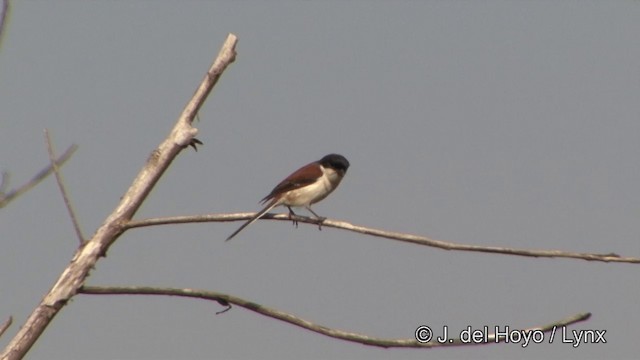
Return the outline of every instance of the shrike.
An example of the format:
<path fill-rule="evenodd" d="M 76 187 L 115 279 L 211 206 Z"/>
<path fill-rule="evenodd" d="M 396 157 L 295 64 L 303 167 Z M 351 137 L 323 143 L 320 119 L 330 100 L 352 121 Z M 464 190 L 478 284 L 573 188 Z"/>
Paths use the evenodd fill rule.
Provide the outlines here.
<path fill-rule="evenodd" d="M 317 215 L 309 206 L 320 201 L 327 197 L 339 184 L 349 168 L 350 164 L 344 156 L 337 154 L 329 154 L 319 160 L 306 165 L 294 172 L 282 181 L 265 197 L 260 202 L 267 205 L 227 238 L 226 241 L 230 240 L 242 230 L 263 216 L 274 207 L 282 205 L 286 206 L 289 210 L 289 216 L 296 215 L 290 207 L 303 207 L 310 211 L 321 222 L 324 218 Z"/>

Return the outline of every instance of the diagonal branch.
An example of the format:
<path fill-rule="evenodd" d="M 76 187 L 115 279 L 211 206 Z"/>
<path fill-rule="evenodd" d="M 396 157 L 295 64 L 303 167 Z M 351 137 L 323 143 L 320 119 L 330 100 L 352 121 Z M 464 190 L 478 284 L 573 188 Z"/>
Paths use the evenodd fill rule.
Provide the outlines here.
<path fill-rule="evenodd" d="M 0 360 L 10 360 L 21 359 L 31 347 L 62 308 L 77 292 L 84 282 L 90 270 L 94 268 L 99 258 L 105 255 L 109 248 L 125 230 L 122 225 L 131 219 L 142 204 L 157 182 L 181 150 L 195 143 L 196 129 L 192 127 L 192 121 L 213 87 L 224 71 L 235 60 L 236 35 L 229 34 L 217 57 L 208 71 L 200 85 L 186 106 L 168 137 L 154 150 L 130 187 L 122 197 L 119 204 L 98 229 L 93 236 L 79 248 L 56 282 L 29 317 L 25 323 L 0 355 Z"/>
<path fill-rule="evenodd" d="M 80 246 L 84 242 L 84 238 L 78 221 L 65 188 L 59 168 L 55 160 L 55 155 L 49 132 L 45 128 L 45 139 L 47 144 L 47 148 L 52 168 L 60 191 L 63 197 L 64 202 L 68 212 L 73 224 Z"/>
<path fill-rule="evenodd" d="M 614 253 L 602 254 L 569 252 L 558 250 L 533 250 L 491 246 L 470 245 L 432 239 L 427 237 L 405 233 L 395 232 L 355 225 L 344 221 L 326 219 L 322 222 L 322 226 L 352 231 L 363 234 L 447 250 L 478 252 L 531 257 L 560 258 L 569 258 L 593 261 L 640 264 L 640 258 L 634 257 L 622 257 Z M 123 225 L 126 229 L 141 227 L 171 224 L 198 223 L 207 222 L 225 222 L 251 219 L 256 213 L 233 213 L 231 214 L 218 214 L 156 218 L 130 221 Z M 260 220 L 269 219 L 287 221 L 291 220 L 288 214 L 275 214 L 267 213 Z M 295 216 L 292 218 L 301 223 L 318 224 L 316 219 L 300 216 Z"/>
<path fill-rule="evenodd" d="M 17 197 L 28 191 L 53 172 L 53 166 L 50 164 L 36 174 L 33 178 L 23 185 L 16 189 L 4 194 L 0 192 L 0 208 L 5 206 Z M 73 144 L 55 161 L 56 166 L 60 167 L 68 160 L 77 149 L 77 145 Z M 2 179 L 2 186 L 0 186 L 0 191 L 5 187 L 8 186 L 8 174 L 3 172 Z"/>
<path fill-rule="evenodd" d="M 404 339 L 395 339 L 379 338 L 357 333 L 326 327 L 285 312 L 234 296 L 218 292 L 193 289 L 162 288 L 148 287 L 103 287 L 85 286 L 79 289 L 79 293 L 98 295 L 153 295 L 176 296 L 209 300 L 215 301 L 225 306 L 232 304 L 246 309 L 329 337 L 366 345 L 387 348 L 429 348 L 497 343 L 506 340 L 502 337 L 496 337 L 495 333 L 487 334 L 486 341 L 480 343 L 463 341 L 459 338 L 444 342 L 431 341 L 424 343 L 418 341 L 414 338 Z M 523 333 L 536 332 L 555 332 L 557 328 L 566 326 L 587 320 L 591 315 L 590 313 L 580 313 L 543 326 L 533 327 L 522 330 Z"/>

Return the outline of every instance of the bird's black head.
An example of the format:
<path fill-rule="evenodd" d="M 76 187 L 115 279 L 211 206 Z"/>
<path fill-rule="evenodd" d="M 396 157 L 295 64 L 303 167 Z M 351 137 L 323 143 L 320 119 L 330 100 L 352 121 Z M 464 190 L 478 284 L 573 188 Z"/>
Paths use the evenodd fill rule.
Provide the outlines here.
<path fill-rule="evenodd" d="M 345 174 L 350 165 L 349 161 L 343 156 L 338 154 L 330 154 L 323 157 L 319 162 L 322 166 L 334 169 L 340 173 Z"/>

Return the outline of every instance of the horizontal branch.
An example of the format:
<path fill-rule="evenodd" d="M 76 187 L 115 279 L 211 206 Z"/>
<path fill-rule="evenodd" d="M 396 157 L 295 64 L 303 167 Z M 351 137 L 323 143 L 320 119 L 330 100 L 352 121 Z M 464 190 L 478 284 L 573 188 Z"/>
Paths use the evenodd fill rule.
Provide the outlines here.
<path fill-rule="evenodd" d="M 483 343 L 466 342 L 458 338 L 452 341 L 443 343 L 432 341 L 424 343 L 418 342 L 415 338 L 403 339 L 393 339 L 379 338 L 357 333 L 326 327 L 282 311 L 264 306 L 254 302 L 230 295 L 218 292 L 193 289 L 162 288 L 146 287 L 105 287 L 83 286 L 77 293 L 97 295 L 157 295 L 196 298 L 215 301 L 224 306 L 236 305 L 251 311 L 330 337 L 371 346 L 387 348 L 427 348 L 485 344 L 496 343 L 503 341 L 502 337 L 497 340 L 495 334 L 489 334 Z M 549 332 L 559 327 L 567 326 L 587 319 L 592 315 L 588 313 L 581 313 L 543 326 L 533 327 L 521 331 L 526 333 L 533 331 Z"/>
<path fill-rule="evenodd" d="M 432 239 L 422 236 L 398 232 L 394 232 L 355 225 L 344 221 L 327 219 L 322 222 L 322 226 L 346 230 L 368 235 L 406 242 L 448 250 L 467 251 L 531 257 L 562 258 L 572 258 L 593 261 L 627 263 L 640 264 L 640 258 L 634 257 L 622 257 L 614 253 L 602 254 L 569 252 L 558 250 L 534 250 L 500 247 L 462 244 Z M 145 219 L 141 220 L 132 220 L 122 226 L 128 229 L 140 227 L 175 224 L 211 222 L 225 222 L 251 219 L 256 213 L 232 213 L 230 214 L 216 214 Z M 267 213 L 260 219 L 291 221 L 289 214 L 275 214 Z M 312 218 L 301 216 L 292 216 L 297 222 L 317 225 L 318 221 Z"/>

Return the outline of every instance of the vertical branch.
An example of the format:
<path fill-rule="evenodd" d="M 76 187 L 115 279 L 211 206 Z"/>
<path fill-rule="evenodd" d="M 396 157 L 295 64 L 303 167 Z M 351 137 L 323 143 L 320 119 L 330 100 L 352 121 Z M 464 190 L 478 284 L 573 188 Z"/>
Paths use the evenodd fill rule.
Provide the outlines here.
<path fill-rule="evenodd" d="M 91 239 L 84 243 L 77 251 L 56 282 L 32 313 L 15 336 L 0 355 L 0 360 L 14 360 L 23 358 L 64 305 L 75 295 L 83 284 L 91 269 L 95 267 L 99 257 L 104 256 L 109 248 L 126 229 L 123 225 L 132 218 L 159 179 L 180 151 L 194 142 L 197 131 L 191 124 L 200 107 L 223 72 L 235 59 L 236 36 L 230 33 L 216 59 L 193 96 L 186 106 L 169 136 L 154 150 L 126 193 L 122 197 L 119 204 L 98 229 Z"/>
<path fill-rule="evenodd" d="M 80 228 L 80 226 L 66 191 L 59 168 L 55 160 L 55 156 L 49 132 L 45 128 L 45 140 L 46 140 L 49 157 L 54 174 L 60 191 L 63 197 L 64 202 L 74 227 L 80 245 L 82 245 L 85 239 Z"/>

